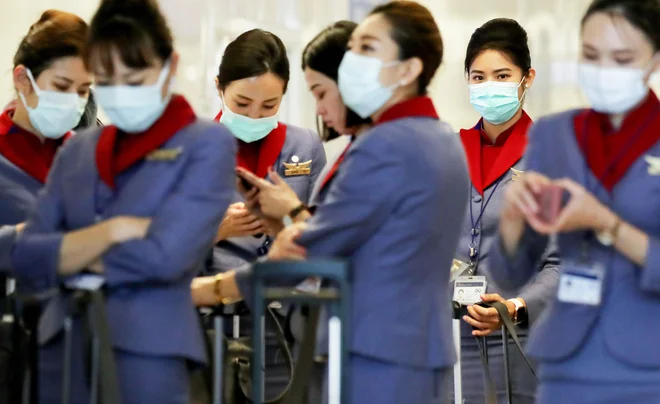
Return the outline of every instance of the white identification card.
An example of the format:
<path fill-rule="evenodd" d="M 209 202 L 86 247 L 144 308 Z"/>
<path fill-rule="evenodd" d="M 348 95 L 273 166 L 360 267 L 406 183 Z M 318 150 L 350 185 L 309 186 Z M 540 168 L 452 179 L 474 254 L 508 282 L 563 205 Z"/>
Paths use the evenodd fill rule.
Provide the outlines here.
<path fill-rule="evenodd" d="M 468 272 L 473 270 L 473 265 L 456 259 L 453 259 L 451 268 L 450 273 L 450 282 L 454 282 L 459 276 L 464 275 L 468 275 L 474 272 Z"/>
<path fill-rule="evenodd" d="M 557 297 L 559 301 L 567 303 L 596 306 L 600 305 L 602 293 L 604 273 L 604 269 L 602 265 L 590 263 L 586 264 L 565 263 L 563 267 L 560 277 Z"/>
<path fill-rule="evenodd" d="M 463 305 L 471 305 L 480 302 L 482 294 L 486 293 L 487 284 L 485 276 L 458 276 L 454 284 L 454 291 L 453 300 Z"/>
<path fill-rule="evenodd" d="M 70 278 L 66 279 L 65 284 L 68 288 L 74 289 L 92 291 L 100 289 L 104 283 L 104 279 L 101 275 L 93 274 L 83 274 L 81 275 L 77 275 Z"/>

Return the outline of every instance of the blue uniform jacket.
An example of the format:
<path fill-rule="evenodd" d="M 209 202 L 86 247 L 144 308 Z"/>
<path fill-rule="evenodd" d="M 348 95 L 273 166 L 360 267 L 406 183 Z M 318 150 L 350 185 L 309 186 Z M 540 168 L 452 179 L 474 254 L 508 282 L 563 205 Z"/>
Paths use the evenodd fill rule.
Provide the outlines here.
<path fill-rule="evenodd" d="M 603 264 L 606 268 L 601 305 L 595 306 L 565 303 L 558 300 L 555 293 L 546 312 L 537 322 L 528 342 L 528 351 L 542 363 L 542 376 L 565 377 L 572 381 L 582 379 L 642 382 L 648 375 L 656 384 L 660 377 L 660 350 L 656 349 L 654 343 L 660 330 L 660 324 L 653 320 L 660 309 L 660 203 L 660 178 L 648 158 L 660 158 L 660 142 L 655 144 L 643 155 L 637 159 L 609 194 L 591 172 L 577 143 L 573 120 L 580 111 L 569 111 L 539 120 L 530 131 L 530 144 L 527 152 L 528 170 L 539 172 L 554 179 L 568 177 L 584 186 L 625 221 L 631 223 L 650 236 L 646 263 L 643 267 L 637 266 L 615 250 L 603 246 L 593 237 L 588 238 L 589 261 Z M 490 272 L 497 282 L 510 288 L 521 287 L 535 275 L 535 265 L 548 239 L 527 228 L 514 257 L 508 257 L 502 249 L 501 242 L 497 240 L 492 252 Z M 585 236 L 584 230 L 558 234 L 563 270 L 568 263 L 579 261 Z"/>
<path fill-rule="evenodd" d="M 309 259 L 335 257 L 347 259 L 352 268 L 352 352 L 403 366 L 425 368 L 441 368 L 451 366 L 455 360 L 452 338 L 450 300 L 448 293 L 449 270 L 456 246 L 467 203 L 467 173 L 464 153 L 459 140 L 447 125 L 435 119 L 423 117 L 409 117 L 380 124 L 358 137 L 349 150 L 334 181 L 318 195 L 318 208 L 299 241 L 307 250 Z M 248 268 L 242 268 L 237 277 L 241 291 L 249 299 L 251 274 Z"/>
<path fill-rule="evenodd" d="M 101 129 L 81 134 L 70 141 L 59 152 L 45 187 L 23 233 L 18 239 L 12 255 L 13 262 L 24 292 L 31 293 L 43 291 L 57 286 L 60 281 L 57 272 L 61 242 L 66 233 L 116 216 L 127 215 L 153 218 L 146 238 L 115 245 L 102 256 L 105 272 L 108 314 L 113 341 L 116 348 L 140 354 L 184 357 L 201 362 L 206 360 L 199 320 L 191 299 L 190 284 L 212 242 L 218 226 L 235 192 L 235 165 L 236 141 L 224 126 L 203 120 L 198 120 L 180 130 L 161 149 L 182 149 L 174 160 L 143 160 L 118 176 L 116 192 L 100 181 L 95 162 L 95 152 Z M 48 302 L 39 327 L 41 344 L 47 342 L 61 331 L 67 303 L 60 297 Z"/>

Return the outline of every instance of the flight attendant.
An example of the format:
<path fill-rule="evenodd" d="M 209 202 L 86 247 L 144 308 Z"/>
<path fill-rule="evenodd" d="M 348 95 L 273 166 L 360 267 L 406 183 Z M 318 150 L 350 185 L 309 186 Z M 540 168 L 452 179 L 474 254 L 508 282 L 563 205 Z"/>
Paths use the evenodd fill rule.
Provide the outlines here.
<path fill-rule="evenodd" d="M 183 96 L 171 94 L 171 85 L 179 60 L 167 23 L 153 0 L 103 1 L 91 22 L 85 61 L 94 74 L 97 100 L 114 124 L 71 139 L 58 155 L 48 181 L 13 251 L 12 258 L 20 284 L 27 294 L 55 288 L 62 279 L 87 271 L 101 274 L 105 280 L 108 317 L 123 403 L 189 403 L 188 373 L 189 362 L 203 363 L 206 359 L 203 338 L 190 293 L 190 283 L 212 242 L 235 188 L 235 142 L 228 130 L 212 122 L 199 119 Z M 48 303 L 40 324 L 40 403 L 55 403 L 60 401 L 63 356 L 62 313 L 56 309 L 65 303 L 66 296 L 58 296 Z M 80 326 L 74 327 L 72 385 L 73 402 L 87 402 L 89 389 Z"/>
<path fill-rule="evenodd" d="M 531 129 L 527 156 L 527 173 L 507 188 L 497 239 L 489 268 L 494 281 L 508 287 L 520 287 L 535 275 L 536 263 L 549 235 L 557 234 L 562 263 L 557 292 L 528 342 L 528 351 L 539 361 L 540 375 L 538 403 L 657 403 L 660 396 L 660 353 L 653 344 L 660 327 L 653 319 L 660 308 L 660 221 L 660 182 L 660 103 L 648 84 L 650 75 L 660 69 L 660 4 L 657 0 L 596 0 L 589 7 L 582 21 L 582 51 L 579 75 L 580 86 L 591 103 L 591 109 L 573 110 L 539 120 Z M 550 205 L 539 200 L 551 200 L 557 189 L 563 191 L 566 202 L 555 219 Z"/>
<path fill-rule="evenodd" d="M 376 7 L 352 34 L 349 49 L 339 66 L 339 89 L 345 104 L 363 118 L 371 117 L 374 127 L 358 137 L 341 162 L 325 178 L 336 176 L 332 183 L 320 190 L 318 206 L 313 216 L 299 215 L 296 220 L 308 218 L 307 222 L 289 227 L 279 234 L 269 254 L 270 259 L 338 257 L 348 260 L 353 271 L 350 370 L 352 378 L 349 388 L 351 403 L 440 403 L 447 394 L 445 379 L 454 360 L 448 290 L 438 285 L 446 285 L 467 201 L 467 171 L 459 140 L 439 118 L 431 100 L 426 95 L 427 87 L 441 62 L 443 46 L 439 30 L 430 12 L 417 2 L 394 1 Z M 226 274 L 218 282 L 220 297 L 250 296 L 250 267 L 244 267 Z"/>
<path fill-rule="evenodd" d="M 310 130 L 283 123 L 278 121 L 278 112 L 289 81 L 289 62 L 285 47 L 279 38 L 270 32 L 256 29 L 242 34 L 227 46 L 220 65 L 216 83 L 223 105 L 222 111 L 216 116 L 216 120 L 225 125 L 238 140 L 237 165 L 265 179 L 271 168 L 293 189 L 300 200 L 307 204 L 313 186 L 326 162 L 325 153 L 318 134 Z M 281 227 L 277 225 L 271 226 L 264 220 L 249 212 L 240 193 L 236 192 L 233 202 L 226 214 L 216 237 L 217 245 L 214 251 L 212 273 L 230 270 L 267 253 L 272 238 Z"/>
<path fill-rule="evenodd" d="M 506 304 L 512 320 L 519 325 L 518 333 L 522 341 L 526 341 L 526 328 L 535 322 L 555 288 L 558 272 L 554 262 L 546 260 L 535 280 L 517 295 L 510 295 L 495 286 L 489 276 L 488 251 L 497 232 L 497 223 L 506 187 L 524 171 L 523 155 L 527 142 L 527 131 L 533 122 L 522 107 L 525 97 L 534 80 L 535 71 L 532 67 L 526 32 L 515 20 L 501 18 L 489 21 L 474 32 L 469 42 L 465 62 L 465 71 L 468 79 L 471 105 L 483 117 L 474 128 L 460 130 L 460 137 L 466 153 L 471 183 L 471 195 L 467 214 L 455 258 L 458 271 L 453 275 L 484 276 L 487 282 L 487 293 L 481 299 L 487 302 L 500 301 Z M 504 403 L 506 394 L 501 329 L 502 325 L 496 309 L 471 305 L 461 331 L 463 396 L 466 403 L 483 403 L 485 390 L 484 374 L 476 338 L 485 337 L 490 369 L 499 397 Z M 533 403 L 536 385 L 534 376 L 514 345 L 509 350 L 511 369 L 510 379 L 513 403 Z"/>
<path fill-rule="evenodd" d="M 11 252 L 15 239 L 46 180 L 56 152 L 66 139 L 72 136 L 70 132 L 80 120 L 88 98 L 92 75 L 84 65 L 82 55 L 88 29 L 87 24 L 76 15 L 56 10 L 45 11 L 22 40 L 14 57 L 13 78 L 18 100 L 11 103 L 0 115 L 0 226 L 0 272 L 9 272 L 11 267 Z"/>

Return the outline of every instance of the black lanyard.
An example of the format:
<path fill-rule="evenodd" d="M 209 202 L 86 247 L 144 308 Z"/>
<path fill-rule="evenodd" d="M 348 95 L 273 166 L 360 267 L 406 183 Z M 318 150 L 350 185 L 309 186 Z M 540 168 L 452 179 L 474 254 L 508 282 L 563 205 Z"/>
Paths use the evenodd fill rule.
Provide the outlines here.
<path fill-rule="evenodd" d="M 472 200 L 469 201 L 470 210 L 471 228 L 470 232 L 471 234 L 471 240 L 469 246 L 469 263 L 472 267 L 476 266 L 479 252 L 478 247 L 475 241 L 476 237 L 480 234 L 481 220 L 486 209 L 492 197 L 495 193 L 497 188 L 506 175 L 502 175 L 497 181 L 490 194 L 487 199 L 482 198 L 479 216 L 478 216 L 476 220 L 474 218 L 472 204 Z"/>

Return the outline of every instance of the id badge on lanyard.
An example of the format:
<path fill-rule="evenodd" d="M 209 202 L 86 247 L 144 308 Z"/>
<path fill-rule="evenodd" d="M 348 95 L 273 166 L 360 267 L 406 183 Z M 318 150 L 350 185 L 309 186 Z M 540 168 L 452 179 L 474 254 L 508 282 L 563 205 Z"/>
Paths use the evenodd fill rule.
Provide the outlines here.
<path fill-rule="evenodd" d="M 487 282 L 485 276 L 460 276 L 455 279 L 454 287 L 453 300 L 463 305 L 472 305 L 481 301 L 481 295 L 486 294 Z"/>
<path fill-rule="evenodd" d="M 559 301 L 566 303 L 595 306 L 601 305 L 602 298 L 605 270 L 604 266 L 600 263 L 586 262 L 567 262 L 562 264 L 562 269 L 560 277 L 557 297 Z"/>

